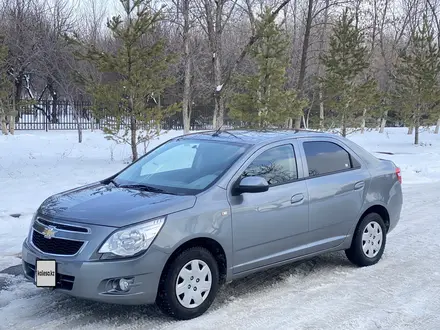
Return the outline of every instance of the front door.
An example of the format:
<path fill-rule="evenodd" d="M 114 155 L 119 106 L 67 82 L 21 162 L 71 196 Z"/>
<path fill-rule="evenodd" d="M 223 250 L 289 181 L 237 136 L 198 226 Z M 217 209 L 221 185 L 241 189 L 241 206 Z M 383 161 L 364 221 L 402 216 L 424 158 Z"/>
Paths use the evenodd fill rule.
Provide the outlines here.
<path fill-rule="evenodd" d="M 234 259 L 233 272 L 236 274 L 285 260 L 296 256 L 300 253 L 299 249 L 304 243 L 304 238 L 308 231 L 308 205 L 309 201 L 306 183 L 302 178 L 303 174 L 301 160 L 296 158 L 296 141 L 272 144 L 264 147 L 251 156 L 232 180 L 230 186 L 234 183 L 246 176 L 262 176 L 269 182 L 269 190 L 261 193 L 244 193 L 238 196 L 233 196 L 229 187 L 229 201 L 231 206 L 233 238 Z"/>

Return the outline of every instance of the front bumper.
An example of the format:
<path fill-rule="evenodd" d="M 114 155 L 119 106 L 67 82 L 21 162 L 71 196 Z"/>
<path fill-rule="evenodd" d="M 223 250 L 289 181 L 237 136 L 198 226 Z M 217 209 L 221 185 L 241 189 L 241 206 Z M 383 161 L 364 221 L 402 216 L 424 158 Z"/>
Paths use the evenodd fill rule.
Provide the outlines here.
<path fill-rule="evenodd" d="M 162 270 L 168 258 L 168 255 L 157 250 L 151 249 L 145 254 L 137 258 L 126 260 L 84 261 L 69 260 L 66 258 L 59 258 L 43 254 L 35 249 L 25 240 L 22 247 L 22 263 L 25 276 L 28 280 L 34 281 L 35 267 L 37 259 L 57 260 L 57 284 L 55 289 L 75 297 L 102 302 L 129 305 L 151 304 L 155 302 L 156 297 Z M 115 292 L 112 287 L 112 280 L 121 278 L 134 278 L 134 282 L 128 292 Z"/>

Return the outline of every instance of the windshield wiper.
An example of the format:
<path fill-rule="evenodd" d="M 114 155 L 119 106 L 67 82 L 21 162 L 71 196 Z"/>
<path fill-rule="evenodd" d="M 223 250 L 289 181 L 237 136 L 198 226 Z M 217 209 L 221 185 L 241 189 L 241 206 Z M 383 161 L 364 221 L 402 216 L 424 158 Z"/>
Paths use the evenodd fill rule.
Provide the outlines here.
<path fill-rule="evenodd" d="M 114 184 L 112 185 L 116 185 L 114 186 L 119 187 L 119 184 L 113 179 L 111 179 L 107 182 L 112 183 Z"/>
<path fill-rule="evenodd" d="M 176 194 L 166 191 L 162 189 L 150 186 L 143 184 L 127 184 L 125 185 L 119 185 L 120 188 L 123 188 L 136 189 L 151 192 L 159 193 L 176 195 Z"/>

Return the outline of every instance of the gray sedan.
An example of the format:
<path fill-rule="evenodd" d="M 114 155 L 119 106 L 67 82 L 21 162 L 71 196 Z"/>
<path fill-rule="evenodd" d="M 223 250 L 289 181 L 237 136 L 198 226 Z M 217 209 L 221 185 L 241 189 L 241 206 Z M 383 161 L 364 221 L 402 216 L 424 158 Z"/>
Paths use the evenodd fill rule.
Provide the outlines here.
<path fill-rule="evenodd" d="M 209 308 L 222 284 L 253 273 L 331 251 L 344 250 L 349 260 L 360 267 L 377 264 L 384 252 L 387 234 L 398 224 L 402 206 L 401 172 L 393 162 L 377 158 L 349 140 L 332 134 L 308 131 L 285 131 L 220 130 L 186 135 L 169 140 L 110 178 L 52 196 L 43 202 L 35 214 L 21 252 L 25 276 L 39 287 L 49 287 L 80 298 L 119 304 L 157 304 L 165 313 L 179 319 L 190 319 L 201 315 Z"/>

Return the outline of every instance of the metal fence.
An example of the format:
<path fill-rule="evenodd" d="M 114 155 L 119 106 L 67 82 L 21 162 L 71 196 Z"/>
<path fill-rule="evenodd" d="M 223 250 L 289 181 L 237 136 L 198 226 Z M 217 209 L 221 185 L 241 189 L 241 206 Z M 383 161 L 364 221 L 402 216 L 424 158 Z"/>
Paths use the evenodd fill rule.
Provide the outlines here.
<path fill-rule="evenodd" d="M 15 130 L 76 130 L 78 123 L 83 130 L 101 129 L 114 120 L 111 116 L 102 115 L 98 118 L 93 112 L 91 108 L 91 103 L 82 101 L 69 102 L 63 101 L 59 101 L 55 102 L 50 100 L 22 106 L 16 119 Z M 207 108 L 194 109 L 191 118 L 191 130 L 195 130 L 212 129 L 212 110 Z M 180 112 L 162 119 L 161 127 L 166 130 L 178 130 L 183 129 L 183 124 L 182 115 Z M 226 120 L 225 126 L 230 126 L 234 124 L 230 120 Z"/>

